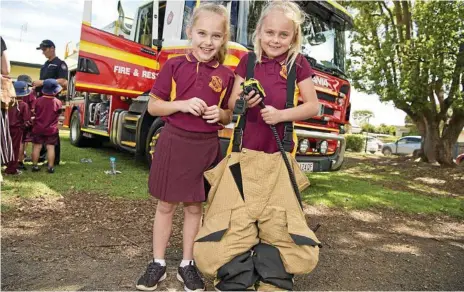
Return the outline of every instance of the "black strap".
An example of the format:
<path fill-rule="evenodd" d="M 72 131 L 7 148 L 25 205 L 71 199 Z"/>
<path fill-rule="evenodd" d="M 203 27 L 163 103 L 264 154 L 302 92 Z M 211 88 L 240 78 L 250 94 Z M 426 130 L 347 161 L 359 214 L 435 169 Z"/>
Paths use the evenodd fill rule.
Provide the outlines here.
<path fill-rule="evenodd" d="M 294 63 L 290 69 L 287 76 L 287 96 L 286 101 L 285 108 L 292 108 L 297 105 L 294 104 L 294 98 L 296 82 L 296 64 Z M 284 122 L 284 135 L 282 141 L 283 146 L 285 151 L 288 152 L 292 152 L 293 130 L 293 122 Z"/>
<path fill-rule="evenodd" d="M 241 116 L 239 121 L 237 125 L 234 129 L 234 135 L 233 139 L 232 152 L 240 152 L 242 143 L 243 133 L 245 128 L 246 122 L 246 113 Z M 256 60 L 256 54 L 253 52 L 249 52 L 248 54 L 247 69 L 246 76 L 246 80 L 250 79 L 254 77 L 254 72 Z"/>

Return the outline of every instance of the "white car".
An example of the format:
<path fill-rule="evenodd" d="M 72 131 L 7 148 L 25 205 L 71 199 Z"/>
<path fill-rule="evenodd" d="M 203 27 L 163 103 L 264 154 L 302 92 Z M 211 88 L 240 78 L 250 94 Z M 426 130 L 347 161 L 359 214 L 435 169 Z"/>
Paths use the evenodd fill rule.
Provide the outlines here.
<path fill-rule="evenodd" d="M 373 154 L 382 149 L 383 145 L 383 142 L 376 138 L 371 136 L 370 135 L 367 139 L 367 151 Z"/>
<path fill-rule="evenodd" d="M 420 151 L 422 138 L 419 136 L 406 136 L 401 138 L 395 142 L 391 143 L 387 143 L 383 145 L 382 152 L 386 157 L 392 154 L 401 155 L 408 155 L 412 154 L 413 156 L 417 156 Z"/>

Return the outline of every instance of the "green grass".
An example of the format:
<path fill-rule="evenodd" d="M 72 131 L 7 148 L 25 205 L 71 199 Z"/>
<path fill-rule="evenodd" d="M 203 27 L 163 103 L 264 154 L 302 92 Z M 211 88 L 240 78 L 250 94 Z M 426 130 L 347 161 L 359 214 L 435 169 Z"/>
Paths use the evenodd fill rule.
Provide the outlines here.
<path fill-rule="evenodd" d="M 41 172 L 31 173 L 31 165 L 27 165 L 28 169 L 19 176 L 5 176 L 2 185 L 2 210 L 6 210 L 10 207 L 8 204 L 9 200 L 17 196 L 27 198 L 39 196 L 56 196 L 63 195 L 72 191 L 104 194 L 109 196 L 136 199 L 145 199 L 149 197 L 147 184 L 148 176 L 148 169 L 145 164 L 136 161 L 131 153 L 125 153 L 109 147 L 101 148 L 78 148 L 69 144 L 69 131 L 61 131 L 61 163 L 54 174 L 47 174 L 46 167 L 42 167 Z M 108 175 L 103 172 L 111 167 L 108 159 L 112 156 L 116 157 L 116 168 L 123 173 L 115 175 Z M 80 163 L 81 158 L 90 158 L 93 163 Z"/>
<path fill-rule="evenodd" d="M 62 149 L 62 164 L 56 168 L 56 174 L 47 174 L 45 167 L 38 173 L 31 173 L 30 168 L 20 176 L 5 176 L 2 185 L 2 200 L 1 211 L 14 210 L 14 201 L 16 197 L 30 198 L 40 196 L 54 197 L 72 192 L 84 192 L 131 199 L 145 199 L 149 198 L 147 187 L 148 173 L 147 167 L 144 163 L 135 161 L 132 154 L 120 151 L 109 147 L 101 148 L 79 148 L 72 146 L 69 142 L 69 131 L 61 131 Z M 464 218 L 464 199 L 460 198 L 436 195 L 426 195 L 414 190 L 411 186 L 419 190 L 418 184 L 414 182 L 407 182 L 399 170 L 380 173 L 375 173 L 370 165 L 359 162 L 354 168 L 344 169 L 338 172 L 324 173 L 314 173 L 309 175 L 311 186 L 302 195 L 305 202 L 311 204 L 321 204 L 331 207 L 351 209 L 389 209 L 407 213 L 444 214 L 455 217 Z M 105 174 L 104 171 L 110 168 L 109 158 L 112 156 L 116 157 L 117 169 L 123 173 L 114 176 Z M 81 158 L 91 158 L 93 163 L 80 163 Z M 401 191 L 390 189 L 397 184 L 402 184 Z"/>
<path fill-rule="evenodd" d="M 318 173 L 310 174 L 311 187 L 304 191 L 302 197 L 305 202 L 311 204 L 320 204 L 332 207 L 339 207 L 349 209 L 363 209 L 384 208 L 407 213 L 438 214 L 447 215 L 459 218 L 464 218 L 464 201 L 462 198 L 431 196 L 424 195 L 412 192 L 393 190 L 387 187 L 383 186 L 382 182 L 385 182 L 385 177 L 380 178 L 380 176 L 362 177 L 342 172 L 335 172 L 331 173 Z M 392 183 L 396 180 L 395 176 L 391 176 Z"/>

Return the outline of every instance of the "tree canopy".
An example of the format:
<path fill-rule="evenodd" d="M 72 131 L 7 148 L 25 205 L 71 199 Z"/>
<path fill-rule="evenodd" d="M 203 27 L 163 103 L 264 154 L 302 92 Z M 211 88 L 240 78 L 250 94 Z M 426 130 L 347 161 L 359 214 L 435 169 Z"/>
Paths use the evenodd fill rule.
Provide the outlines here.
<path fill-rule="evenodd" d="M 424 140 L 422 149 L 424 154 L 423 158 L 429 162 L 452 163 L 451 150 L 464 126 L 464 100 L 463 96 L 464 76 L 464 1 L 354 1 L 347 4 L 355 13 L 355 29 L 352 35 L 351 56 L 349 63 L 349 72 L 355 87 L 364 92 L 378 95 L 381 101 L 392 101 L 395 106 L 405 112 L 416 125 Z"/>

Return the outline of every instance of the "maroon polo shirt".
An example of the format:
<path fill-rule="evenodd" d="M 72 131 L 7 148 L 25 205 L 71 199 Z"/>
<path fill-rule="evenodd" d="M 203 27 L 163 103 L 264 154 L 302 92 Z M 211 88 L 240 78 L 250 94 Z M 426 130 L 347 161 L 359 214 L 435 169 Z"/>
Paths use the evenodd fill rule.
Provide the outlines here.
<path fill-rule="evenodd" d="M 256 64 L 254 72 L 254 78 L 260 81 L 266 95 L 264 103 L 273 107 L 279 110 L 285 109 L 287 89 L 286 72 L 284 66 L 287 54 L 271 59 L 263 55 L 262 62 Z M 279 152 L 276 142 L 269 125 L 264 122 L 261 115 L 259 106 L 248 109 L 247 119 L 242 142 L 244 148 L 271 153 Z M 296 76 L 297 84 L 305 79 L 313 77 L 314 73 L 309 63 L 303 55 L 299 54 L 296 59 L 295 63 L 296 67 Z M 245 55 L 241 60 L 235 71 L 236 74 L 243 78 L 246 78 L 246 69 L 249 55 Z M 284 129 L 284 125 L 281 123 L 275 125 L 281 139 L 283 139 Z"/>
<path fill-rule="evenodd" d="M 197 97 L 205 101 L 208 106 L 217 105 L 223 109 L 228 109 L 227 105 L 234 82 L 234 75 L 232 71 L 226 67 L 222 65 L 215 59 L 208 62 L 200 62 L 191 54 L 171 58 L 164 64 L 158 76 L 150 93 L 151 97 L 166 101 L 179 100 L 187 100 L 194 97 Z M 163 118 L 163 120 L 176 127 L 187 131 L 207 133 L 216 132 L 224 127 L 218 123 L 214 124 L 209 124 L 200 116 L 198 117 L 188 113 L 177 112 Z"/>
<path fill-rule="evenodd" d="M 36 93 L 33 91 L 31 91 L 31 92 L 28 96 L 24 96 L 22 99 L 22 101 L 26 103 L 28 106 L 30 111 L 32 111 L 33 107 L 34 107 L 34 103 L 36 99 Z"/>
<path fill-rule="evenodd" d="M 22 101 L 23 100 L 18 100 L 18 104 L 16 104 L 10 107 L 8 111 L 8 115 L 9 123 L 10 128 L 23 129 L 27 126 L 29 125 L 31 118 L 30 112 L 28 104 Z"/>
<path fill-rule="evenodd" d="M 35 101 L 35 118 L 32 133 L 36 135 L 49 136 L 54 135 L 58 133 L 58 122 L 62 107 L 62 102 L 56 98 L 52 96 L 45 96 L 45 95 Z"/>

